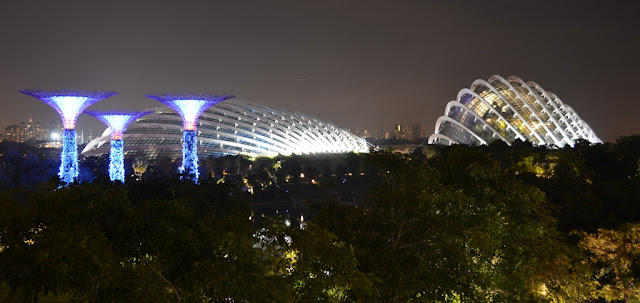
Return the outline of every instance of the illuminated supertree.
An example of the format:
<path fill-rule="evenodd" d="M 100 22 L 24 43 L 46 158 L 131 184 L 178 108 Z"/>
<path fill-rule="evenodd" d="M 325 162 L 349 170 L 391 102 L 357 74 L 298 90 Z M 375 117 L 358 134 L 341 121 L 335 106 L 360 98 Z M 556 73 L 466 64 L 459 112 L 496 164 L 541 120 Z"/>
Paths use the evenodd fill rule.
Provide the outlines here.
<path fill-rule="evenodd" d="M 124 183 L 125 179 L 124 170 L 124 160 L 123 137 L 123 133 L 128 125 L 135 120 L 145 115 L 152 113 L 153 111 L 134 112 L 114 111 L 109 112 L 89 111 L 85 111 L 85 114 L 91 115 L 104 123 L 109 127 L 111 135 L 110 153 L 109 176 L 112 181 L 118 180 Z"/>
<path fill-rule="evenodd" d="M 183 153 L 182 164 L 180 168 L 180 173 L 187 178 L 192 180 L 197 183 L 199 176 L 198 169 L 197 146 L 197 138 L 196 126 L 198 117 L 208 108 L 220 102 L 235 97 L 231 95 L 183 95 L 161 94 L 146 95 L 146 97 L 159 101 L 170 107 L 182 116 L 184 129 L 183 134 Z"/>
<path fill-rule="evenodd" d="M 62 90 L 52 90 L 26 89 L 19 92 L 39 99 L 55 109 L 60 114 L 63 124 L 64 129 L 60 168 L 58 174 L 62 182 L 69 184 L 75 182 L 78 176 L 78 156 L 76 140 L 75 124 L 80 113 L 89 106 L 101 100 L 117 94 L 117 92 L 107 91 Z"/>

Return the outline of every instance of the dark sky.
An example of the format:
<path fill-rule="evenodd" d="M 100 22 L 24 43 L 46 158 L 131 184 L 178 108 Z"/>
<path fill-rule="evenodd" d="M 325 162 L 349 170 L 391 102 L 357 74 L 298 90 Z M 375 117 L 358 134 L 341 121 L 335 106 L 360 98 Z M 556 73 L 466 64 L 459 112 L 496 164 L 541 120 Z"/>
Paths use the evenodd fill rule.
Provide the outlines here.
<path fill-rule="evenodd" d="M 33 118 L 41 123 L 59 119 L 54 110 L 36 99 L 17 93 L 22 88 L 75 88 L 119 91 L 120 95 L 96 103 L 91 109 L 138 110 L 158 105 L 143 94 L 160 92 L 204 92 L 233 94 L 242 99 L 294 109 L 349 128 L 391 129 L 394 123 L 422 123 L 426 132 L 432 133 L 436 119 L 443 114 L 446 103 L 477 78 L 487 79 L 494 74 L 503 76 L 516 75 L 526 81 L 530 80 L 555 93 L 584 119 L 603 140 L 612 141 L 619 136 L 640 133 L 640 106 L 637 91 L 640 86 L 639 1 L 357 1 L 346 0 L 300 1 L 213 1 L 39 1 L 23 0 L 4 2 L 0 9 L 0 127 Z M 78 122 L 78 129 L 104 129 L 93 117 L 82 115 Z"/>

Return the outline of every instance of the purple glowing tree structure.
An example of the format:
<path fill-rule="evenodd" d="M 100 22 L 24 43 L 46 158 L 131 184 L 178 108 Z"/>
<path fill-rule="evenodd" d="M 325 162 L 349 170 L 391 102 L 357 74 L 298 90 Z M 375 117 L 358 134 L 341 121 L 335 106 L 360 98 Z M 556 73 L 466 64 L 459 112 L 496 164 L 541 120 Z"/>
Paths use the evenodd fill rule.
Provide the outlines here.
<path fill-rule="evenodd" d="M 55 109 L 61 117 L 64 129 L 60 168 L 58 174 L 62 182 L 69 184 L 75 182 L 78 177 L 78 156 L 76 139 L 75 124 L 80 113 L 89 106 L 101 100 L 117 94 L 117 92 L 107 91 L 62 90 L 24 89 L 19 92 L 39 99 Z"/>
<path fill-rule="evenodd" d="M 145 96 L 158 101 L 170 107 L 178 113 L 182 117 L 184 130 L 183 135 L 183 155 L 182 164 L 180 168 L 180 173 L 187 178 L 197 183 L 199 177 L 198 168 L 197 145 L 197 136 L 196 127 L 198 117 L 208 108 L 218 103 L 234 97 L 231 95 L 190 95 L 154 94 Z"/>
<path fill-rule="evenodd" d="M 94 111 L 85 111 L 85 114 L 91 115 L 104 123 L 109 127 L 111 136 L 110 152 L 109 175 L 111 181 L 115 181 L 118 180 L 124 183 L 125 179 L 124 170 L 124 159 L 123 138 L 123 134 L 129 124 L 135 120 L 145 115 L 152 113 L 152 111 L 135 112 L 115 111 L 106 112 Z"/>

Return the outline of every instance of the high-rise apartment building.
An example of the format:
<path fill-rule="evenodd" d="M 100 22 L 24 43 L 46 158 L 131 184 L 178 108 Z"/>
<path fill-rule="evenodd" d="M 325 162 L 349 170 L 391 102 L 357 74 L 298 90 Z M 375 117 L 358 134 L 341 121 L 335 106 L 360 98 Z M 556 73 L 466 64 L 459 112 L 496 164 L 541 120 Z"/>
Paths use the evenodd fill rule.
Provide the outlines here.
<path fill-rule="evenodd" d="M 33 122 L 33 118 L 29 118 L 26 124 L 25 125 L 25 133 L 26 141 L 31 142 L 39 141 L 42 140 L 42 134 L 43 132 L 41 126 L 39 122 Z"/>
<path fill-rule="evenodd" d="M 395 137 L 399 139 L 406 139 L 407 133 L 407 127 L 400 124 L 395 124 L 394 127 L 393 133 L 393 137 Z"/>
<path fill-rule="evenodd" d="M 422 133 L 423 133 L 421 124 L 412 124 L 408 129 L 408 137 L 407 139 L 414 141 L 421 139 L 423 137 Z"/>
<path fill-rule="evenodd" d="M 18 142 L 22 143 L 26 142 L 25 129 L 26 131 L 25 123 L 23 122 L 21 123 L 7 126 L 5 130 L 5 137 L 6 141 L 11 142 Z"/>
<path fill-rule="evenodd" d="M 6 126 L 4 136 L 6 141 L 10 142 L 31 143 L 35 143 L 39 141 L 45 141 L 50 140 L 50 133 L 49 128 L 53 131 L 57 131 L 57 123 L 49 127 L 44 127 L 38 122 L 34 122 L 32 118 L 28 118 L 27 122 L 21 122 L 17 124 Z"/>

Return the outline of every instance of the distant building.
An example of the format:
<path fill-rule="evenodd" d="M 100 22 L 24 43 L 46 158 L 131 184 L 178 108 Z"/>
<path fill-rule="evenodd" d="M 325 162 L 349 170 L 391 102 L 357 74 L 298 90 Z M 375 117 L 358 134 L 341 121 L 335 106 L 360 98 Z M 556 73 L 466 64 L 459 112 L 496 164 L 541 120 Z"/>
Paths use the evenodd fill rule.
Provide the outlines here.
<path fill-rule="evenodd" d="M 414 141 L 421 139 L 423 136 L 423 132 L 421 124 L 413 124 L 409 127 L 408 132 L 408 134 L 409 140 Z"/>
<path fill-rule="evenodd" d="M 27 122 L 21 122 L 17 124 L 7 126 L 3 135 L 4 141 L 42 145 L 52 141 L 60 141 L 59 136 L 62 131 L 62 125 L 58 122 L 52 122 L 47 126 L 43 126 L 38 122 L 34 122 L 32 118 L 28 118 Z M 48 144 L 47 148 L 50 145 L 57 145 L 55 144 Z"/>
<path fill-rule="evenodd" d="M 404 128 L 403 125 L 399 124 L 395 124 L 394 126 L 393 133 L 393 137 L 395 137 L 399 139 L 405 139 L 407 131 L 405 126 Z"/>
<path fill-rule="evenodd" d="M 392 132 L 390 132 L 384 136 L 384 139 L 390 139 L 394 137 L 398 139 L 413 141 L 418 140 L 423 137 L 423 132 L 421 124 L 413 124 L 407 125 L 399 124 L 395 124 Z"/>
<path fill-rule="evenodd" d="M 354 135 L 365 138 L 365 139 L 369 139 L 374 137 L 372 132 L 371 131 L 367 129 L 358 128 L 356 129 L 350 130 Z"/>
<path fill-rule="evenodd" d="M 5 139 L 10 142 L 31 143 L 41 140 L 42 130 L 39 123 L 37 122 L 34 123 L 32 118 L 29 118 L 28 123 L 22 122 L 18 124 L 11 125 L 6 127 L 5 132 Z"/>
<path fill-rule="evenodd" d="M 29 118 L 26 124 L 25 125 L 25 135 L 27 140 L 25 141 L 30 142 L 34 142 L 38 141 L 43 140 L 43 130 L 39 122 L 33 122 L 33 118 Z"/>
<path fill-rule="evenodd" d="M 5 135 L 6 141 L 11 142 L 16 142 L 23 143 L 27 141 L 25 134 L 26 127 L 24 122 L 21 123 L 7 126 L 5 130 Z"/>

